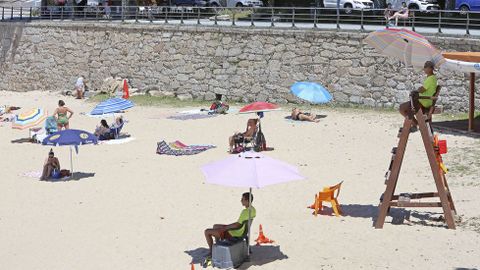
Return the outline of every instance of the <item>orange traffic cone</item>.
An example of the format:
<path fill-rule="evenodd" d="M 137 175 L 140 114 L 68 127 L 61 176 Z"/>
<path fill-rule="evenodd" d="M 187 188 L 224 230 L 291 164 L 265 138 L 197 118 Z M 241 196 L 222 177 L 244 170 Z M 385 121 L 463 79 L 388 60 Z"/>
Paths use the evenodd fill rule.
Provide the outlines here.
<path fill-rule="evenodd" d="M 271 240 L 264 235 L 262 226 L 260 223 L 259 228 L 259 235 L 255 242 L 257 242 L 257 245 L 268 243 L 272 243 L 275 241 Z"/>
<path fill-rule="evenodd" d="M 124 79 L 123 88 L 123 97 L 121 98 L 128 99 L 129 97 L 129 93 L 128 84 L 126 79 Z"/>
<path fill-rule="evenodd" d="M 191 270 L 195 270 L 195 268 L 193 262 L 191 264 Z"/>

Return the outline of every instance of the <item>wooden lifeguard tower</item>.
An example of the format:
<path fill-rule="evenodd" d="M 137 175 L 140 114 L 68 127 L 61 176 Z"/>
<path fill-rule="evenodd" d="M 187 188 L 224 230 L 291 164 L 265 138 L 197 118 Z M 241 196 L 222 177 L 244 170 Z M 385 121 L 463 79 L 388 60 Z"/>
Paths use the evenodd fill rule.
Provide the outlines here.
<path fill-rule="evenodd" d="M 441 160 L 441 156 L 437 142 L 431 123 L 431 115 L 435 102 L 438 97 L 439 88 L 437 88 L 437 94 L 433 97 L 419 97 L 418 92 L 413 92 L 410 96 L 410 100 L 412 108 L 412 112 L 409 116 L 405 118 L 403 126 L 399 132 L 399 139 L 398 146 L 392 149 L 392 157 L 389 169 L 386 174 L 386 189 L 380 199 L 378 218 L 375 223 L 375 228 L 379 229 L 383 227 L 388 212 L 391 207 L 442 207 L 446 223 L 449 229 L 455 229 L 455 224 L 454 217 L 456 211 L 450 191 L 447 182 L 445 174 L 446 170 Z M 437 192 L 411 193 L 406 196 L 394 195 L 404 155 L 414 119 L 417 120 L 420 132 L 436 186 Z M 420 107 L 419 99 L 432 99 L 434 103 L 431 110 L 425 114 Z M 420 199 L 439 197 L 439 202 L 420 202 Z M 417 200 L 414 202 L 409 200 Z"/>

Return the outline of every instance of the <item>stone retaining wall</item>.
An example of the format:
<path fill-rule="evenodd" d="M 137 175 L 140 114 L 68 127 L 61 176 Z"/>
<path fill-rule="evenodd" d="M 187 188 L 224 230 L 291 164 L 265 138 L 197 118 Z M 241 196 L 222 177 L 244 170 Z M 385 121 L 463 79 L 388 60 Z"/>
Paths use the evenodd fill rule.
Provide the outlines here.
<path fill-rule="evenodd" d="M 228 99 L 245 101 L 266 100 L 273 102 L 299 102 L 289 94 L 289 88 L 294 82 L 306 80 L 320 82 L 332 92 L 336 102 L 360 104 L 375 107 L 393 107 L 406 100 L 409 92 L 422 81 L 422 74 L 409 71 L 397 61 L 380 56 L 373 49 L 361 43 L 367 33 L 333 31 L 215 27 L 81 22 L 35 22 L 27 24 L 0 23 L 0 90 L 26 91 L 33 90 L 71 90 L 78 74 L 84 74 L 91 83 L 91 88 L 99 88 L 105 78 L 112 76 L 129 77 L 133 86 L 156 95 L 173 95 L 183 99 L 213 99 L 216 93 L 225 94 Z M 465 111 L 468 103 L 468 80 L 464 74 L 442 73 L 438 77 L 443 86 L 440 103 L 449 111 Z M 431 36 L 430 41 L 443 50 L 478 51 L 480 40 L 454 37 L 443 37 Z"/>

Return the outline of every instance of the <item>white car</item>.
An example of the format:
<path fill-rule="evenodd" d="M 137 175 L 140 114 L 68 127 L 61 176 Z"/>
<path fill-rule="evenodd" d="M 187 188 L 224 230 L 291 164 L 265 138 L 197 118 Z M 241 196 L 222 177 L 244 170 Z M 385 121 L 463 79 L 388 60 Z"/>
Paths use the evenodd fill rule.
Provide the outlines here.
<path fill-rule="evenodd" d="M 373 7 L 373 1 L 369 0 L 340 0 L 339 3 L 339 8 L 344 9 L 345 13 L 350 13 L 353 11 L 351 10 L 372 9 Z M 337 0 L 323 0 L 324 7 L 327 8 L 337 8 Z"/>
<path fill-rule="evenodd" d="M 260 0 L 227 0 L 227 7 L 261 7 L 263 6 L 263 2 Z"/>
<path fill-rule="evenodd" d="M 438 4 L 438 0 L 389 0 L 386 4 L 391 4 L 393 9 L 400 9 L 402 6 L 402 2 L 405 2 L 409 10 L 410 9 L 415 10 L 419 10 L 422 12 L 436 11 L 440 9 L 439 5 Z"/>

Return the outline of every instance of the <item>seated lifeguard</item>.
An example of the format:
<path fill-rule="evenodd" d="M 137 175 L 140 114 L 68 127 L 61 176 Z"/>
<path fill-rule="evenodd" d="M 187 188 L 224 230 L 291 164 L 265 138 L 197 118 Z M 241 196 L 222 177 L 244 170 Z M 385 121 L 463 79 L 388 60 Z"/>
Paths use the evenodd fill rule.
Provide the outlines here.
<path fill-rule="evenodd" d="M 437 79 L 434 73 L 434 63 L 430 61 L 426 61 L 424 65 L 424 71 L 427 76 L 422 85 L 418 90 L 420 97 L 434 97 L 437 87 Z M 399 110 L 402 115 L 407 118 L 410 113 L 417 113 L 412 111 L 410 101 L 401 104 Z M 431 107 L 434 102 L 430 99 L 419 99 L 419 102 L 423 111 L 425 111 Z M 416 119 L 413 119 L 413 123 L 411 131 L 416 131 L 418 123 Z"/>
<path fill-rule="evenodd" d="M 249 119 L 247 122 L 247 126 L 246 131 L 242 133 L 238 132 L 236 132 L 233 136 L 229 137 L 229 141 L 230 153 L 233 153 L 233 149 L 238 143 L 242 142 L 246 139 L 248 140 L 253 138 L 257 130 L 257 127 L 258 119 Z"/>
<path fill-rule="evenodd" d="M 312 113 L 305 113 L 301 111 L 301 110 L 297 108 L 293 108 L 292 110 L 291 117 L 292 120 L 303 121 L 317 122 L 318 124 L 319 120 L 315 118 L 318 116 Z"/>
<path fill-rule="evenodd" d="M 248 192 L 242 193 L 241 204 L 245 207 L 242 211 L 237 221 L 233 223 L 226 225 L 219 224 L 215 224 L 212 228 L 206 229 L 204 233 L 206 238 L 207 243 L 209 246 L 209 254 L 205 260 L 205 264 L 208 265 L 211 261 L 213 241 L 213 237 L 217 240 L 226 240 L 238 238 L 242 237 L 245 231 L 245 226 L 248 226 L 244 223 L 249 220 L 249 214 L 251 220 L 255 218 L 256 214 L 256 209 L 252 206 L 250 206 L 249 197 L 251 203 L 253 200 L 253 196 Z M 250 214 L 248 213 L 250 208 Z"/>

